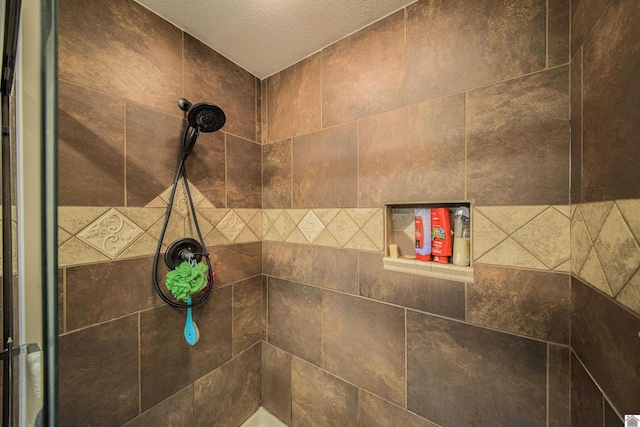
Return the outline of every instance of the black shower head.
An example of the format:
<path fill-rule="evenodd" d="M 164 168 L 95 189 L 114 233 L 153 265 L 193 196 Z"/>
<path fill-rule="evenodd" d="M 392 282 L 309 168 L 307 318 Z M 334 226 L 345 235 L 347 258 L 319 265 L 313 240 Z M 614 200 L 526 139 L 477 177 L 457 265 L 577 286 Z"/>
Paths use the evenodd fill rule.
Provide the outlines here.
<path fill-rule="evenodd" d="M 188 100 L 185 98 L 181 98 L 178 100 L 178 104 L 179 108 L 185 112 L 188 112 L 192 105 L 192 103 Z"/>
<path fill-rule="evenodd" d="M 223 127 L 226 121 L 226 117 L 222 109 L 215 105 L 210 103 L 203 102 L 194 105 L 188 112 L 188 121 L 190 126 L 196 129 L 200 132 L 213 132 L 217 131 Z"/>

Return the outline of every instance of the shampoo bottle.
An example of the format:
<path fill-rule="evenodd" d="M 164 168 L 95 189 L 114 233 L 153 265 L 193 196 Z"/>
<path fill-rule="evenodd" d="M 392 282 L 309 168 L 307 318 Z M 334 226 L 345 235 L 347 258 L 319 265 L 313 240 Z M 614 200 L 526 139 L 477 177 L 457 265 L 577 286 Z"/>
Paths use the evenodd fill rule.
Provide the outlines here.
<path fill-rule="evenodd" d="M 453 252 L 453 264 L 459 266 L 470 266 L 470 226 L 469 209 L 465 207 L 460 207 L 455 211 L 454 218 L 454 229 Z"/>

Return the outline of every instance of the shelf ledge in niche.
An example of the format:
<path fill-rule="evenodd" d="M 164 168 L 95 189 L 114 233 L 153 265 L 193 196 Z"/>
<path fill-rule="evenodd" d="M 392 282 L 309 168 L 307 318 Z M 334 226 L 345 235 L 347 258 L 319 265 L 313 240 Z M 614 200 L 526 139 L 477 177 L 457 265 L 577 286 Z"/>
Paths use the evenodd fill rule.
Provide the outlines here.
<path fill-rule="evenodd" d="M 462 267 L 449 264 L 442 264 L 434 262 L 430 262 L 418 261 L 414 259 L 410 259 L 383 257 L 383 269 L 385 270 L 422 276 L 454 281 L 472 283 L 474 282 L 474 271 L 473 267 Z"/>

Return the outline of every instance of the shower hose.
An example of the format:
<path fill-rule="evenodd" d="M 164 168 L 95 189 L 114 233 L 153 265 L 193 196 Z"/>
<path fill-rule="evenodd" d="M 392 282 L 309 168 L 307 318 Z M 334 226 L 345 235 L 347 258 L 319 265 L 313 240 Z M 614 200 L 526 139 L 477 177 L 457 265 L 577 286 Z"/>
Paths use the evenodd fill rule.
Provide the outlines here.
<path fill-rule="evenodd" d="M 152 279 L 155 290 L 164 302 L 173 307 L 180 308 L 189 308 L 197 306 L 201 304 L 208 298 L 212 291 L 214 279 L 213 272 L 209 256 L 198 222 L 194 205 L 188 184 L 186 166 L 186 160 L 194 146 L 197 138 L 200 133 L 198 129 L 188 125 L 183 135 L 181 149 L 181 159 L 172 185 L 172 189 L 167 208 L 167 211 L 155 254 L 154 259 L 152 275 Z M 157 271 L 160 254 L 164 238 L 173 208 L 173 204 L 176 192 L 182 177 L 190 210 L 203 253 L 195 254 L 204 258 L 208 267 L 208 282 L 200 298 L 190 304 L 184 304 L 171 299 L 164 294 L 160 288 L 157 278 Z"/>

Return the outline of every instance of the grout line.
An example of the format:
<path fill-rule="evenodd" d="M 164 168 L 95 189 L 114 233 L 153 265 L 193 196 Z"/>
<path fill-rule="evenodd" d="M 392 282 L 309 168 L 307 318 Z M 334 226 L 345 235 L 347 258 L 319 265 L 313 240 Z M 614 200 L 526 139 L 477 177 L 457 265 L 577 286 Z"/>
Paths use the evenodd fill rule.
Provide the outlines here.
<path fill-rule="evenodd" d="M 557 346 L 566 348 L 569 345 L 558 342 L 548 341 L 537 337 L 525 335 L 512 331 L 505 330 L 478 323 L 472 323 L 465 320 L 431 312 L 424 311 L 416 308 L 407 307 L 386 301 L 371 298 L 338 290 L 307 283 L 298 282 L 288 278 L 276 276 L 268 275 L 268 277 L 286 281 L 301 286 L 306 286 L 320 289 L 326 292 L 331 292 L 368 301 L 408 310 L 417 313 L 442 319 L 464 324 L 496 332 L 527 339 L 538 342 L 547 343 L 551 343 Z M 517 269 L 524 270 L 521 268 L 517 267 Z M 542 270 L 534 270 L 538 271 Z"/>
<path fill-rule="evenodd" d="M 324 52 L 324 48 L 320 50 L 320 85 L 320 123 L 319 130 L 323 130 L 323 121 L 324 123 L 323 116 L 324 113 L 323 108 L 323 88 L 324 90 L 323 83 L 323 57 Z"/>
<path fill-rule="evenodd" d="M 63 274 L 63 332 L 64 334 L 67 330 L 67 268 L 62 268 Z"/>
<path fill-rule="evenodd" d="M 361 206 L 360 201 L 360 195 L 361 191 L 360 184 L 360 120 L 358 120 L 356 126 L 356 206 L 359 207 Z"/>
<path fill-rule="evenodd" d="M 404 360 L 404 365 L 405 371 L 404 369 L 405 379 L 405 391 L 404 408 L 407 409 L 408 407 L 408 333 L 407 310 L 405 307 L 404 312 L 404 339 L 405 337 L 404 344 L 404 351 L 405 355 Z"/>
<path fill-rule="evenodd" d="M 407 8 L 405 5 L 403 19 L 404 30 L 403 37 L 404 35 L 403 46 L 403 78 L 403 106 L 407 105 L 406 87 L 407 77 L 407 35 L 407 21 L 408 13 Z"/>
<path fill-rule="evenodd" d="M 549 417 L 550 397 L 550 375 L 549 377 L 550 371 L 550 345 L 551 344 L 547 343 L 546 348 L 546 426 L 549 427 L 550 423 Z"/>
<path fill-rule="evenodd" d="M 294 167 L 294 160 L 293 149 L 294 151 L 293 137 L 291 137 L 290 139 L 289 137 L 290 159 L 290 183 L 289 187 L 290 191 L 290 208 L 294 208 L 294 194 L 293 189 Z"/>
<path fill-rule="evenodd" d="M 467 168 L 468 158 L 468 116 L 467 112 L 468 102 L 468 93 L 464 91 L 464 112 L 463 110 L 464 118 L 464 130 L 463 128 L 464 136 L 464 174 L 463 178 L 464 186 L 464 199 L 468 201 L 468 189 L 467 191 L 468 180 L 467 176 L 468 176 Z"/>
<path fill-rule="evenodd" d="M 545 5 L 546 10 L 545 29 L 545 69 L 547 69 L 549 65 L 549 0 L 546 0 Z"/>
<path fill-rule="evenodd" d="M 142 414 L 142 404 L 141 399 L 142 401 L 141 378 L 141 314 L 142 313 L 138 312 L 138 351 L 138 399 L 139 409 L 138 414 Z"/>
<path fill-rule="evenodd" d="M 224 169 L 225 177 L 225 208 L 228 208 L 228 172 L 227 160 L 228 154 L 227 156 L 228 151 L 227 146 L 228 148 L 227 139 L 227 135 L 228 134 L 224 133 L 224 141 L 225 148 L 224 157 L 225 159 L 224 164 L 225 171 Z"/>
<path fill-rule="evenodd" d="M 127 181 L 127 128 L 126 124 L 127 118 L 127 104 L 126 100 L 123 104 L 123 152 L 124 172 L 123 170 L 124 178 L 124 200 L 123 202 L 125 208 L 128 204 Z"/>
<path fill-rule="evenodd" d="M 580 204 L 583 200 L 582 188 L 583 188 L 583 174 L 584 166 L 583 168 L 584 154 L 584 113 L 583 115 L 584 109 L 583 103 L 584 95 L 583 97 L 584 87 L 584 80 L 583 76 L 584 72 L 583 47 L 581 46 L 579 50 L 580 52 L 580 118 L 580 177 L 579 200 Z"/>
<path fill-rule="evenodd" d="M 233 340 L 234 334 L 234 304 L 235 284 L 232 284 L 231 287 L 231 348 L 232 352 L 231 353 L 233 358 L 235 348 L 234 347 L 234 338 Z"/>

